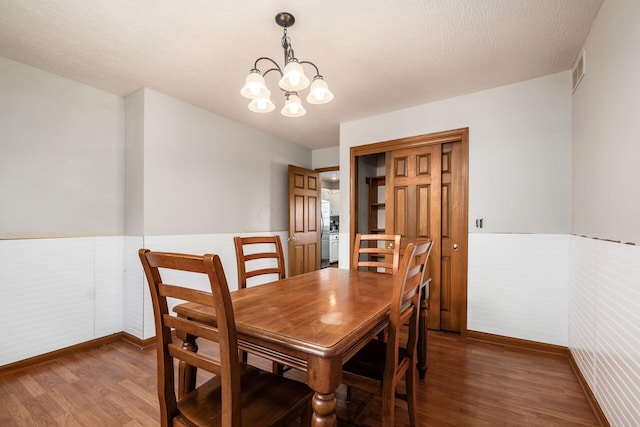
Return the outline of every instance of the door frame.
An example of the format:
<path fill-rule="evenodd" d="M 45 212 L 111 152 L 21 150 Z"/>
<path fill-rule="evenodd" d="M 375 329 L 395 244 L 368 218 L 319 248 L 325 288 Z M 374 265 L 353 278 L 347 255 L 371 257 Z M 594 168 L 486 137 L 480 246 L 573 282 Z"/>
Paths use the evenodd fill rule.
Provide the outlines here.
<path fill-rule="evenodd" d="M 358 157 L 368 155 L 379 154 L 401 149 L 406 149 L 428 145 L 441 144 L 460 141 L 462 145 L 462 177 L 464 198 L 463 215 L 463 231 L 466 249 L 462 265 L 464 279 L 462 285 L 464 298 L 461 303 L 460 335 L 464 337 L 467 333 L 468 285 L 468 211 L 469 187 L 468 183 L 469 155 L 469 128 L 461 128 L 451 130 L 426 134 L 350 147 L 350 240 L 349 247 L 352 254 L 356 231 L 358 226 Z"/>

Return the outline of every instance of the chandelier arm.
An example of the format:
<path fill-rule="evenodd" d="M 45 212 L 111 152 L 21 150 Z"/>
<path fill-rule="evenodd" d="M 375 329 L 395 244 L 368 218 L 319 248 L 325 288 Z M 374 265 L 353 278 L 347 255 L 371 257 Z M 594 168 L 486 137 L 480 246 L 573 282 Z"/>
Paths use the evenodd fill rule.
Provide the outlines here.
<path fill-rule="evenodd" d="M 299 64 L 309 64 L 314 67 L 315 71 L 316 71 L 316 75 L 313 77 L 322 77 L 319 72 L 319 70 L 317 66 L 313 63 L 309 61 L 299 61 Z"/>
<path fill-rule="evenodd" d="M 283 73 L 279 67 L 277 68 L 271 68 L 267 70 L 262 74 L 264 78 L 269 72 L 274 71 L 278 71 L 281 77 L 283 76 Z"/>
<path fill-rule="evenodd" d="M 281 69 L 277 62 L 272 59 L 268 57 L 260 57 L 255 61 L 254 65 L 254 69 L 258 70 L 258 66 L 257 68 L 258 63 L 262 60 L 266 60 L 271 62 L 276 67 L 270 69 L 262 75 L 264 76 L 267 72 L 274 70 L 278 70 L 281 75 L 283 74 Z"/>

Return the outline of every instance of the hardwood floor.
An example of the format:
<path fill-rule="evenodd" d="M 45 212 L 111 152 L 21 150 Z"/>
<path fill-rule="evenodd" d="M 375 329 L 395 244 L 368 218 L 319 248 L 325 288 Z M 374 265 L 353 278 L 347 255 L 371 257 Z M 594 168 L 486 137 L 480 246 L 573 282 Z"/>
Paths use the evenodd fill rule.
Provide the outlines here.
<path fill-rule="evenodd" d="M 464 339 L 454 334 L 429 331 L 427 379 L 418 382 L 418 424 L 422 426 L 599 426 L 597 420 L 572 370 L 566 357 Z M 95 349 L 67 356 L 0 377 L 0 426 L 64 425 L 69 426 L 157 426 L 159 418 L 156 390 L 156 367 L 155 346 L 142 351 L 127 342 L 121 341 Z M 354 389 L 351 403 L 345 403 L 345 386 L 338 388 L 338 407 L 339 425 L 380 426 L 379 402 Z M 408 426 L 405 402 L 397 399 L 396 425 Z M 250 356 L 249 362 L 270 370 L 270 362 Z M 304 374 L 291 370 L 285 375 L 304 379 Z M 357 418 L 358 407 L 363 409 Z"/>

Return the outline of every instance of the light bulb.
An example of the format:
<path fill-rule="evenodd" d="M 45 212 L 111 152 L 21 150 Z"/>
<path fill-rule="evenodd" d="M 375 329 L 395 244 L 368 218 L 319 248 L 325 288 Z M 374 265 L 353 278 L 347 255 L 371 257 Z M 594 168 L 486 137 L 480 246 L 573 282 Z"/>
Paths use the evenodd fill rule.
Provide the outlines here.
<path fill-rule="evenodd" d="M 279 82 L 279 86 L 286 91 L 296 91 L 304 89 L 308 87 L 310 83 L 309 79 L 305 75 L 302 67 L 295 58 L 290 58 L 283 71 L 283 75 Z"/>
<path fill-rule="evenodd" d="M 285 105 L 281 112 L 284 116 L 289 117 L 300 117 L 306 114 L 306 111 L 302 105 L 300 99 L 295 92 L 287 93 L 287 100 L 285 101 Z"/>
<path fill-rule="evenodd" d="M 325 92 L 325 88 L 320 86 L 318 86 L 314 88 L 314 89 L 311 93 L 316 100 L 321 100 L 324 96 Z"/>
<path fill-rule="evenodd" d="M 289 80 L 292 85 L 298 85 L 300 82 L 300 77 L 299 73 L 295 72 L 291 72 L 289 76 Z"/>
<path fill-rule="evenodd" d="M 241 95 L 247 98 L 253 99 L 261 97 L 270 97 L 270 92 L 266 86 L 263 76 L 255 69 L 249 73 L 246 79 L 245 84 L 241 90 Z"/>
<path fill-rule="evenodd" d="M 326 103 L 332 100 L 334 96 L 328 88 L 327 84 L 321 76 L 316 76 L 313 81 L 311 85 L 309 93 L 306 99 L 310 104 L 321 104 Z"/>
<path fill-rule="evenodd" d="M 248 107 L 251 111 L 258 113 L 266 113 L 270 112 L 274 110 L 275 106 L 272 102 L 268 97 L 261 97 L 253 99 L 249 104 Z"/>

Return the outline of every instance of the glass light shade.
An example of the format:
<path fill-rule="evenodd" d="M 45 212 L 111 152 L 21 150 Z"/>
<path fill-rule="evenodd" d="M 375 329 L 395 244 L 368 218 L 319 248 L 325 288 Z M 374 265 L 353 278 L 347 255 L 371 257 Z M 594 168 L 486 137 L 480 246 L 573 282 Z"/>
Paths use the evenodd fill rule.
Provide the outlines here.
<path fill-rule="evenodd" d="M 241 90 L 241 95 L 247 98 L 253 99 L 258 98 L 267 98 L 270 96 L 270 92 L 266 86 L 265 81 L 263 77 L 259 72 L 255 71 L 251 71 L 247 77 L 244 86 Z"/>
<path fill-rule="evenodd" d="M 322 77 L 315 77 L 311 85 L 309 93 L 306 99 L 307 102 L 311 104 L 322 104 L 330 102 L 334 97 L 332 93 L 328 88 L 327 84 Z"/>
<path fill-rule="evenodd" d="M 294 59 L 288 62 L 284 69 L 282 77 L 279 82 L 279 86 L 286 91 L 296 91 L 304 89 L 308 87 L 310 83 L 309 79 L 305 75 L 301 65 Z"/>
<path fill-rule="evenodd" d="M 287 117 L 300 117 L 306 114 L 306 111 L 302 105 L 299 97 L 295 94 L 290 94 L 286 100 L 285 105 L 281 111 L 281 114 Z"/>
<path fill-rule="evenodd" d="M 274 110 L 275 106 L 272 102 L 268 97 L 264 97 L 260 98 L 256 98 L 251 101 L 248 107 L 251 111 L 258 113 L 266 113 L 270 112 Z"/>

